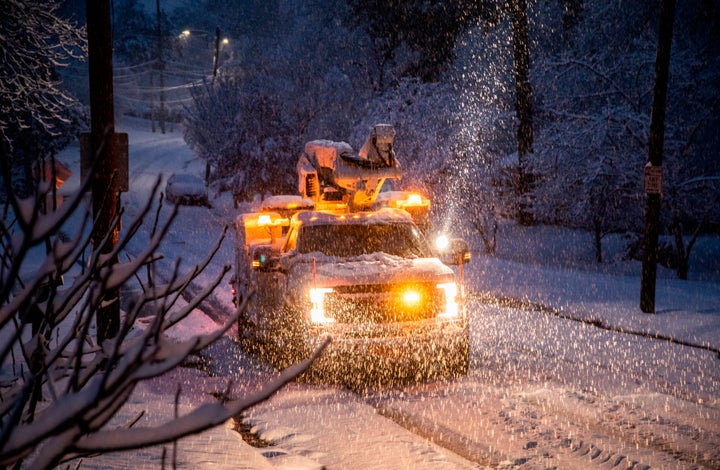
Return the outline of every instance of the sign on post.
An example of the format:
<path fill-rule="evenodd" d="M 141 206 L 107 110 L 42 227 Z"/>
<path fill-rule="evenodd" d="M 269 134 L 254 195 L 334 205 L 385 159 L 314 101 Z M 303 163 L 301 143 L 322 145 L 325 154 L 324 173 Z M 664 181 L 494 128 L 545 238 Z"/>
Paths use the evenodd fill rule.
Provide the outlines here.
<path fill-rule="evenodd" d="M 644 188 L 646 194 L 662 194 L 662 166 L 656 166 L 648 162 L 644 168 Z"/>

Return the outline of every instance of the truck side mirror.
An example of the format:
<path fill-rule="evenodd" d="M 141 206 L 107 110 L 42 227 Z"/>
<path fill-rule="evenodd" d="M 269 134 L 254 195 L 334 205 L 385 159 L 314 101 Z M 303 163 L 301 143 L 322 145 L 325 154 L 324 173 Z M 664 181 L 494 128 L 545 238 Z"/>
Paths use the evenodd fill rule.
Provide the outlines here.
<path fill-rule="evenodd" d="M 258 271 L 265 272 L 273 270 L 277 265 L 277 257 L 270 246 L 258 246 L 252 252 L 252 269 Z"/>

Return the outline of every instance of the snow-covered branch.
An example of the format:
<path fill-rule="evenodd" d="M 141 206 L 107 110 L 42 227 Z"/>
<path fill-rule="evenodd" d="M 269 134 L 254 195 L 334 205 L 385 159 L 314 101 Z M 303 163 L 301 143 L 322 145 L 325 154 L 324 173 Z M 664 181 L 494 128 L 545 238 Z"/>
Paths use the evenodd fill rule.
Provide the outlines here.
<path fill-rule="evenodd" d="M 286 369 L 277 376 L 266 383 L 258 390 L 243 397 L 222 403 L 206 404 L 171 422 L 155 427 L 135 429 L 120 429 L 104 432 L 100 432 L 79 440 L 74 446 L 75 450 L 82 453 L 105 452 L 131 449 L 170 442 L 186 435 L 197 433 L 209 428 L 223 423 L 229 419 L 237 416 L 244 410 L 265 400 L 282 387 L 309 368 L 313 361 L 319 356 L 330 341 L 329 336 L 312 355 L 307 359 Z"/>
<path fill-rule="evenodd" d="M 37 123 L 50 134 L 57 132 L 57 125 L 61 122 L 67 122 L 66 109 L 75 101 L 61 87 L 54 69 L 65 66 L 71 59 L 83 59 L 86 52 L 85 31 L 58 16 L 59 2 L 42 2 L 31 0 L 17 0 L 4 3 L 2 16 L 0 20 L 0 60 L 3 64 L 0 70 L 0 130 L 23 129 Z M 21 108 L 28 113 L 11 112 Z M 0 138 L 12 138 L 3 132 Z"/>
<path fill-rule="evenodd" d="M 289 369 L 255 393 L 223 403 L 210 403 L 157 428 L 110 430 L 106 425 L 118 412 L 140 382 L 166 373 L 222 336 L 235 324 L 243 306 L 214 331 L 181 341 L 170 340 L 164 332 L 181 321 L 213 293 L 230 268 L 225 266 L 189 298 L 186 306 L 176 306 L 177 299 L 207 268 L 223 241 L 225 231 L 203 260 L 183 275 L 176 270 L 165 285 L 155 285 L 149 275 L 139 300 L 125 312 L 118 335 L 98 345 L 93 334 L 95 321 L 102 306 L 116 300 L 107 298 L 108 289 L 123 286 L 132 278 L 141 279 L 141 268 L 158 260 L 155 254 L 169 229 L 177 209 L 173 208 L 168 219 L 157 227 L 143 251 L 136 257 L 120 263 L 119 251 L 128 245 L 154 206 L 150 201 L 141 208 L 137 217 L 126 226 L 112 256 L 89 250 L 89 225 L 92 219 L 87 208 L 81 214 L 81 230 L 73 229 L 74 239 L 60 241 L 57 236 L 61 229 L 75 222 L 74 210 L 82 196 L 78 194 L 53 211 L 25 202 L 16 204 L 22 224 L 3 220 L 3 243 L 13 248 L 2 252 L 3 295 L 0 299 L 0 360 L 3 364 L 0 394 L 0 465 L 28 464 L 34 468 L 48 468 L 75 457 L 172 441 L 185 435 L 200 432 L 237 415 L 247 407 L 265 399 L 308 367 L 313 358 Z M 29 269 L 30 251 L 47 248 L 39 266 Z M 150 308 L 152 321 L 143 327 L 136 324 L 141 308 L 146 313 Z M 74 281 L 68 286 L 63 286 L 61 280 L 66 275 Z M 159 188 L 156 183 L 151 198 L 155 198 Z M 7 211 L 7 217 L 15 217 L 15 211 Z"/>

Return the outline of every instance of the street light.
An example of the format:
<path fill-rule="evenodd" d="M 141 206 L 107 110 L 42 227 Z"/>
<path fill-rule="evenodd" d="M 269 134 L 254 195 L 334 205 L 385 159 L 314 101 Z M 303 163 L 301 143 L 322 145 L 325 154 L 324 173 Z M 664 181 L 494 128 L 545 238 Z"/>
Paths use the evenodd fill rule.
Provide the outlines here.
<path fill-rule="evenodd" d="M 227 37 L 221 39 L 221 32 L 219 27 L 216 27 L 214 37 L 213 71 L 213 80 L 217 76 L 219 63 L 219 53 L 221 44 L 224 46 L 228 45 L 230 41 Z M 193 33 L 209 37 L 210 33 L 208 31 L 184 29 L 179 36 L 180 39 L 187 40 Z M 209 161 L 206 162 L 205 181 L 208 182 L 211 171 L 211 167 Z"/>
<path fill-rule="evenodd" d="M 221 39 L 221 32 L 219 27 L 216 27 L 214 35 L 213 73 L 213 77 L 217 76 L 219 61 L 220 46 L 227 46 L 230 42 L 229 38 L 225 37 Z M 185 29 L 178 35 L 178 39 L 187 41 L 190 37 L 194 35 L 210 37 L 211 33 L 203 30 Z"/>

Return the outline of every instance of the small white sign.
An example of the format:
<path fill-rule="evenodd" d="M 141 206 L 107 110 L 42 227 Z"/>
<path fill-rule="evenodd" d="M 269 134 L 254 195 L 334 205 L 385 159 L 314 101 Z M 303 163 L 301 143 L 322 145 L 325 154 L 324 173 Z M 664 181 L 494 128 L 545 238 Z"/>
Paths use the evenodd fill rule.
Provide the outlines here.
<path fill-rule="evenodd" d="M 648 162 L 644 168 L 644 186 L 646 194 L 662 194 L 662 166 L 655 166 Z"/>

